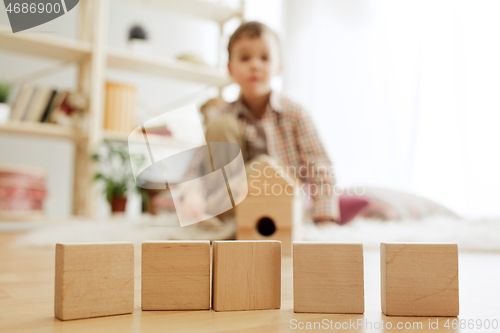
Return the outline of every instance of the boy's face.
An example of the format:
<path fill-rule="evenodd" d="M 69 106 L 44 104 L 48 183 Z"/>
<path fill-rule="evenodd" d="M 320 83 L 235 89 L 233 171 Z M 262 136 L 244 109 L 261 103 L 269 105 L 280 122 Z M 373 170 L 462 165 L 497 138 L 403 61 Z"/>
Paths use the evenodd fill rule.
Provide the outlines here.
<path fill-rule="evenodd" d="M 278 74 L 279 68 L 278 49 L 275 37 L 268 32 L 264 32 L 261 36 L 252 38 L 244 37 L 236 41 L 231 50 L 231 55 L 228 65 L 228 69 L 231 76 L 240 86 L 243 94 L 247 97 L 258 97 L 269 93 L 271 89 L 270 84 L 272 77 Z"/>

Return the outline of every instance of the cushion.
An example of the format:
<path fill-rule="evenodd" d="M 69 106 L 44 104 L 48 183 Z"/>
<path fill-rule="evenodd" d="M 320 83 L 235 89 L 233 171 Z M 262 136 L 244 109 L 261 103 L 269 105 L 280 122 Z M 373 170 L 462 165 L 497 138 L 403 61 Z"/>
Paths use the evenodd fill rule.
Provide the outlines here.
<path fill-rule="evenodd" d="M 369 187 L 357 187 L 355 192 L 353 188 L 348 189 L 341 195 L 339 199 L 343 197 L 360 198 L 367 200 L 369 204 L 360 211 L 358 215 L 368 218 L 372 218 L 384 220 L 392 220 L 419 219 L 431 216 L 440 215 L 456 218 L 460 218 L 457 214 L 440 204 L 429 199 L 412 194 L 387 188 Z"/>
<path fill-rule="evenodd" d="M 339 200 L 340 220 L 336 222 L 341 225 L 349 222 L 350 221 L 367 206 L 369 205 L 369 201 L 364 198 L 354 196 L 344 195 L 339 196 Z"/>

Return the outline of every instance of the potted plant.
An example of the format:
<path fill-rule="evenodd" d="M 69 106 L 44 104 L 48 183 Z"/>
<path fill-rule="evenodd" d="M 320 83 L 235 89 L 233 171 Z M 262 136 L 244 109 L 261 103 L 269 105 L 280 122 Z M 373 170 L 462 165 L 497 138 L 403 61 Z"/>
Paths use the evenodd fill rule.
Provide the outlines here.
<path fill-rule="evenodd" d="M 141 165 L 145 158 L 141 155 L 130 155 L 127 149 L 126 145 L 106 142 L 101 146 L 101 150 L 90 158 L 99 163 L 98 170 L 94 177 L 94 181 L 100 182 L 104 182 L 104 191 L 106 198 L 110 205 L 112 213 L 121 213 L 125 212 L 127 200 L 127 194 L 134 190 L 138 192 L 139 188 L 135 185 L 131 164 L 131 158 L 136 165 Z"/>
<path fill-rule="evenodd" d="M 150 45 L 148 41 L 148 34 L 142 26 L 138 25 L 134 25 L 129 29 L 128 42 L 129 48 L 136 52 L 145 53 L 150 53 Z"/>
<path fill-rule="evenodd" d="M 10 111 L 11 113 L 10 107 L 7 103 L 7 101 L 11 91 L 11 87 L 9 84 L 0 82 L 0 123 L 6 123 L 8 120 L 10 116 Z"/>

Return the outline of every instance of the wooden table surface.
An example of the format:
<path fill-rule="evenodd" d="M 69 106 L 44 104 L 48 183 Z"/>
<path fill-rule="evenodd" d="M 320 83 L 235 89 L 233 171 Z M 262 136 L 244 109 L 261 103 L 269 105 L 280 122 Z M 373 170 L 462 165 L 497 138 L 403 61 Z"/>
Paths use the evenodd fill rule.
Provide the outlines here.
<path fill-rule="evenodd" d="M 54 318 L 54 266 L 55 250 L 36 248 L 14 248 L 8 245 L 20 234 L 12 233 L 0 233 L 0 332 L 203 332 L 279 332 L 312 331 L 306 327 L 316 325 L 319 331 L 395 332 L 399 331 L 412 332 L 500 332 L 500 326 L 493 330 L 491 326 L 500 321 L 500 253 L 459 253 L 460 317 L 450 318 L 387 317 L 381 314 L 380 297 L 380 272 L 378 251 L 365 251 L 364 257 L 365 275 L 365 315 L 306 314 L 293 312 L 292 291 L 292 261 L 290 257 L 284 257 L 282 261 L 282 301 L 280 310 L 223 312 L 205 311 L 140 311 L 140 249 L 136 246 L 135 290 L 135 310 L 133 314 L 68 321 L 64 322 Z M 435 325 L 436 321 L 440 327 L 436 330 L 429 330 L 429 323 Z M 457 326 L 464 326 L 472 328 L 452 328 L 454 319 Z M 481 323 L 483 327 L 489 323 L 490 329 L 476 328 Z M 447 320 L 450 328 L 445 327 Z M 403 329 L 397 329 L 398 324 Z"/>

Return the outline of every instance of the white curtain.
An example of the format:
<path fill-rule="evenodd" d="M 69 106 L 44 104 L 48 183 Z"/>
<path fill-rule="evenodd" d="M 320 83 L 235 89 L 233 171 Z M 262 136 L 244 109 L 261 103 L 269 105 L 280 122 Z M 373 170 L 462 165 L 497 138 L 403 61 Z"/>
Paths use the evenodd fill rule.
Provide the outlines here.
<path fill-rule="evenodd" d="M 311 113 L 336 167 L 340 185 L 374 185 L 404 190 L 426 196 L 446 205 L 464 216 L 500 216 L 500 159 L 499 154 L 500 130 L 500 1 L 472 1 L 442 0 L 436 1 L 300 0 L 284 1 L 284 28 L 285 38 L 283 88 L 284 93 L 302 103 Z"/>

